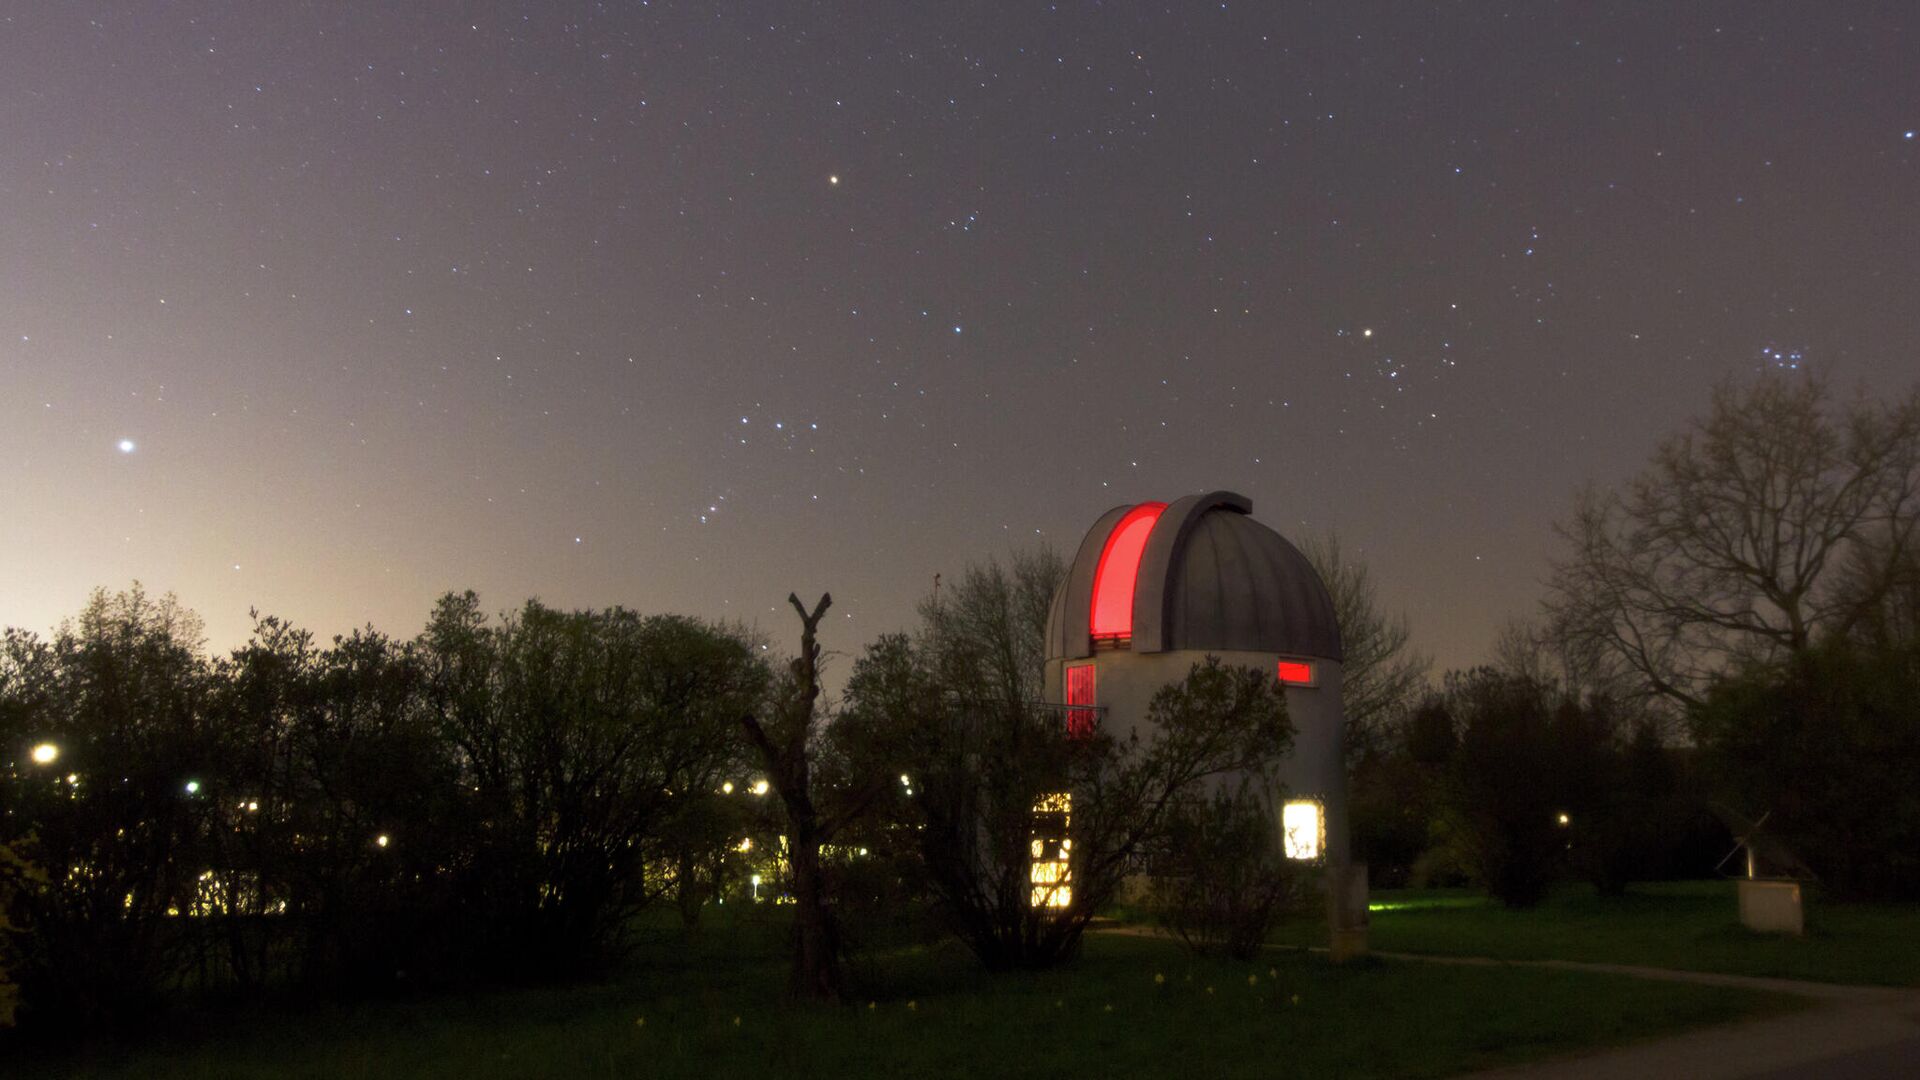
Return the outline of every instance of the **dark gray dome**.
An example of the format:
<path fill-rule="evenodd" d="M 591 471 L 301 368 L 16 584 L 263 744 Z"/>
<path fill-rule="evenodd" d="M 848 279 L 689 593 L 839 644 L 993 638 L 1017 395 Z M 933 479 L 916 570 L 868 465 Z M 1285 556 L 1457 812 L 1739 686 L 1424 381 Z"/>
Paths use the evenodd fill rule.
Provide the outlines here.
<path fill-rule="evenodd" d="M 1330 593 L 1306 558 L 1278 532 L 1250 518 L 1251 501 L 1228 491 L 1181 498 L 1163 508 L 1150 527 L 1134 573 L 1130 648 L 1137 652 L 1186 650 L 1267 652 L 1340 661 L 1344 654 Z M 1086 535 L 1050 608 L 1047 642 L 1049 659 L 1090 657 L 1094 647 L 1090 618 L 1100 561 L 1117 524 L 1138 508 L 1124 505 L 1107 512 Z"/>

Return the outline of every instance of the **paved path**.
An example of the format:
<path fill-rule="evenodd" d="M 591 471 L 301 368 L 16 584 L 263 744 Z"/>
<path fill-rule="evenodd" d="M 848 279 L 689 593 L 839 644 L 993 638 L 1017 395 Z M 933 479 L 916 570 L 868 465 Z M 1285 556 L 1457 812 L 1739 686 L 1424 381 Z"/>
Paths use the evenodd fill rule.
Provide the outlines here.
<path fill-rule="evenodd" d="M 1549 960 L 1527 961 L 1376 951 L 1372 955 L 1392 960 L 1494 967 L 1506 966 L 1554 969 L 1773 992 L 1814 999 L 1819 1005 L 1789 1015 L 1732 1023 L 1639 1043 L 1473 1074 L 1463 1080 L 1837 1080 L 1920 1080 L 1920 990 L 1839 984 L 1626 965 Z M 1143 933 L 1142 928 L 1112 928 L 1113 933 Z"/>
<path fill-rule="evenodd" d="M 1471 1080 L 1654 1080 L 1667 1077 L 1703 1080 L 1815 1078 L 1822 1080 L 1892 1080 L 1920 1076 L 1920 991 L 1609 964 L 1562 961 L 1512 961 L 1399 953 L 1376 953 L 1389 959 L 1484 966 L 1536 967 L 1766 991 L 1814 999 L 1821 1004 L 1799 1013 L 1711 1027 L 1647 1042 L 1473 1074 Z"/>

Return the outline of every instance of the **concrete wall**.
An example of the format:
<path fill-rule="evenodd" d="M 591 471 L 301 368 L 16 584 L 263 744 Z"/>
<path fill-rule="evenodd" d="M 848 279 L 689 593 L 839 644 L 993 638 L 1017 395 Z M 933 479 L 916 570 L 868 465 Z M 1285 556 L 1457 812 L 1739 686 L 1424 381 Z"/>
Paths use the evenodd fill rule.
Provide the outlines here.
<path fill-rule="evenodd" d="M 1286 692 L 1289 716 L 1294 728 L 1294 747 L 1280 769 L 1280 782 L 1287 796 L 1321 799 L 1326 812 L 1327 861 L 1345 864 L 1351 855 L 1343 754 L 1343 710 L 1341 702 L 1341 664 L 1331 660 L 1308 658 L 1314 664 L 1317 686 L 1288 686 Z M 1098 649 L 1090 661 L 1049 660 L 1046 671 L 1046 701 L 1064 702 L 1064 670 L 1067 665 L 1090 662 L 1096 666 L 1096 703 L 1107 710 L 1103 722 L 1109 732 L 1122 736 L 1145 727 L 1148 707 L 1154 694 L 1167 684 L 1183 680 L 1195 664 L 1204 661 L 1208 653 L 1188 651 L 1137 653 L 1123 649 Z M 1213 652 L 1224 665 L 1256 667 L 1276 678 L 1277 653 Z M 1143 741 L 1151 733 L 1140 730 Z"/>

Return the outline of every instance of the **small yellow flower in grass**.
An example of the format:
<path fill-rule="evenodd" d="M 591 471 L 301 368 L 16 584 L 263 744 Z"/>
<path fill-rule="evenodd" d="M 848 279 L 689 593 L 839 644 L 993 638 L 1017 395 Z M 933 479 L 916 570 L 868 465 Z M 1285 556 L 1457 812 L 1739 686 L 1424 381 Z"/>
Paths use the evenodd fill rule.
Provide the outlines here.
<path fill-rule="evenodd" d="M 1107 1013 L 1113 1013 L 1113 1007 L 1110 1003 L 1103 1006 L 1103 1011 Z"/>
<path fill-rule="evenodd" d="M 871 1000 L 868 1005 L 868 1010 L 877 1010 L 877 1002 Z"/>
<path fill-rule="evenodd" d="M 906 1006 L 909 1011 L 917 1011 L 917 1000 L 910 1000 Z"/>
<path fill-rule="evenodd" d="M 1300 1004 L 1300 997 L 1297 993 L 1290 996 L 1290 1004 L 1296 1006 Z"/>
<path fill-rule="evenodd" d="M 1205 987 L 1205 992 L 1210 995 L 1215 994 L 1215 987 L 1209 985 Z"/>
<path fill-rule="evenodd" d="M 635 1027 L 644 1027 L 646 1023 L 646 1018 L 643 1016 L 636 1018 L 635 1023 Z"/>
<path fill-rule="evenodd" d="M 1164 985 L 1166 981 L 1165 973 L 1156 973 L 1154 977 L 1154 981 L 1156 985 Z"/>
<path fill-rule="evenodd" d="M 1276 980 L 1278 976 L 1277 968 L 1269 968 L 1269 977 Z"/>
<path fill-rule="evenodd" d="M 732 1022 L 733 1026 L 738 1027 L 742 1026 L 742 1018 L 737 1015 L 733 1017 Z"/>
<path fill-rule="evenodd" d="M 1257 985 L 1258 979 L 1257 974 L 1249 974 L 1247 978 L 1247 982 L 1250 987 Z"/>

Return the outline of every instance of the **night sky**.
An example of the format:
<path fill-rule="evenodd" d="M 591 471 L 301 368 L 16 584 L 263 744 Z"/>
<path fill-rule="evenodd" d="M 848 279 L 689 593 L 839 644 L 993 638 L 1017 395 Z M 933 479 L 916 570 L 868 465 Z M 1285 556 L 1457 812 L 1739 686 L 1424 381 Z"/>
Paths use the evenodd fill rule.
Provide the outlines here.
<path fill-rule="evenodd" d="M 411 636 L 442 590 L 474 587 L 494 611 L 527 599 L 742 619 L 791 639 L 787 591 L 834 593 L 827 647 L 847 652 L 907 622 L 937 572 L 1041 538 L 1069 551 L 1107 507 L 1213 488 L 1238 489 L 1283 534 L 1335 528 L 1443 666 L 1482 661 L 1501 622 L 1532 611 L 1576 486 L 1622 479 L 1724 379 L 1793 364 L 1879 394 L 1920 375 L 1920 10 L 1911 4 L 1527 5 L 1170 4 L 96 4 L 62 1 L 0 7 L 0 623 L 47 630 L 99 585 L 172 591 L 204 616 L 213 648 L 239 644 L 255 607 L 329 635 L 366 623 Z"/>

